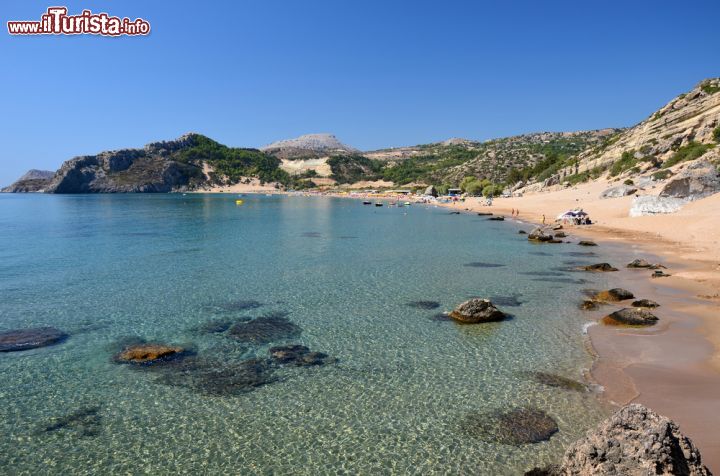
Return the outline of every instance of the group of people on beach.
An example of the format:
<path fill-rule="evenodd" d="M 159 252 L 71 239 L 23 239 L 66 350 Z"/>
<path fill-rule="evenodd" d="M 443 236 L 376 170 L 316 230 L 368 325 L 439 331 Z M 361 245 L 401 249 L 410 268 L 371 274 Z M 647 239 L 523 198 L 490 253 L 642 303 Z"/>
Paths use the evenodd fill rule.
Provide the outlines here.
<path fill-rule="evenodd" d="M 519 209 L 512 208 L 511 211 L 511 216 L 514 217 L 519 217 Z"/>

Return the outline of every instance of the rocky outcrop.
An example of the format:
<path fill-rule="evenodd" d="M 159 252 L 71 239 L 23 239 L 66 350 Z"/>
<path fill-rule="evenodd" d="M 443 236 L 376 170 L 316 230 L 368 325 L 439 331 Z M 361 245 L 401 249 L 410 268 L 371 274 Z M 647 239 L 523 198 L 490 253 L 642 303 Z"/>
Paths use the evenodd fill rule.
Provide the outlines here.
<path fill-rule="evenodd" d="M 614 312 L 603 318 L 603 323 L 610 325 L 650 326 L 655 325 L 659 318 L 644 308 L 625 308 Z"/>
<path fill-rule="evenodd" d="M 601 199 L 616 198 L 634 194 L 639 190 L 636 187 L 628 185 L 621 185 L 609 188 L 602 192 L 600 196 Z"/>
<path fill-rule="evenodd" d="M 560 467 L 548 474 L 569 475 L 668 475 L 711 476 L 710 471 L 703 465 L 700 453 L 691 440 L 681 433 L 677 425 L 671 420 L 654 412 L 640 404 L 631 404 L 622 409 L 567 449 Z"/>
<path fill-rule="evenodd" d="M 506 319 L 507 315 L 498 309 L 487 299 L 473 298 L 458 305 L 454 310 L 449 313 L 450 317 L 462 323 L 471 324 L 499 321 Z"/>
<path fill-rule="evenodd" d="M 646 195 L 642 196 L 638 196 L 634 198 L 629 212 L 629 217 L 635 217 L 647 215 L 664 214 L 677 212 L 687 203 L 686 199 L 671 197 L 663 197 L 657 196 Z"/>
<path fill-rule="evenodd" d="M 438 196 L 438 192 L 436 188 L 435 187 L 431 185 L 426 188 L 424 194 L 429 196 L 436 197 Z"/>
<path fill-rule="evenodd" d="M 204 178 L 201 167 L 171 159 L 171 155 L 184 147 L 192 146 L 195 135 L 189 133 L 175 141 L 148 144 L 144 149 L 126 149 L 101 153 L 96 155 L 77 157 L 65 162 L 57 172 L 44 191 L 51 193 L 100 193 L 145 192 L 167 192 L 184 189 L 191 185 L 192 180 Z"/>
<path fill-rule="evenodd" d="M 62 331 L 52 327 L 40 327 L 38 328 L 32 328 L 12 330 L 0 333 L 0 352 L 8 352 L 21 351 L 43 347 L 53 345 L 63 341 L 69 336 Z"/>
<path fill-rule="evenodd" d="M 1 189 L 0 192 L 15 193 L 42 192 L 46 189 L 55 173 L 56 172 L 35 169 L 31 169 L 9 186 Z"/>
<path fill-rule="evenodd" d="M 689 200 L 696 200 L 720 192 L 720 173 L 715 165 L 706 160 L 701 159 L 690 164 L 672 179 L 667 182 L 660 193 L 660 197 L 670 197 Z"/>
<path fill-rule="evenodd" d="M 679 148 L 693 142 L 709 144 L 714 142 L 713 131 L 719 125 L 718 112 L 720 108 L 720 94 L 717 90 L 720 78 L 713 78 L 701 82 L 688 92 L 671 100 L 663 107 L 635 126 L 620 133 L 602 147 L 589 148 L 579 155 L 579 166 L 577 170 L 581 173 L 586 172 L 598 167 L 609 167 L 620 159 L 625 152 L 633 152 L 632 156 L 641 170 L 650 169 L 665 162 L 673 156 Z M 565 173 L 575 169 L 568 167 L 560 172 Z"/>

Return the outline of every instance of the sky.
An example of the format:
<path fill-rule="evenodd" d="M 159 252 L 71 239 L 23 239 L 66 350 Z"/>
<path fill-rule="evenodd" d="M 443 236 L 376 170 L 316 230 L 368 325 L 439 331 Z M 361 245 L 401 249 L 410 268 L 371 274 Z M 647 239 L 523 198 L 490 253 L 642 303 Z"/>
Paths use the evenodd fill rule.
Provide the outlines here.
<path fill-rule="evenodd" d="M 322 1 L 278 0 L 200 2 L 153 0 L 42 2 L 31 0 L 3 0 L 0 39 L 0 185 L 8 184 L 30 168 L 53 169 L 74 156 L 171 139 L 193 130 L 230 146 L 255 147 L 307 133 L 332 132 L 345 143 L 364 150 L 432 142 L 457 137 L 481 140 L 537 131 L 569 131 L 633 125 L 704 78 L 720 76 L 720 2 L 713 0 L 688 2 L 666 1 L 391 1 Z M 73 15 L 85 8 L 121 17 L 144 18 L 151 23 L 152 33 L 146 37 L 54 36 L 10 36 L 5 25 L 8 20 L 38 20 L 49 6 L 65 5 Z"/>

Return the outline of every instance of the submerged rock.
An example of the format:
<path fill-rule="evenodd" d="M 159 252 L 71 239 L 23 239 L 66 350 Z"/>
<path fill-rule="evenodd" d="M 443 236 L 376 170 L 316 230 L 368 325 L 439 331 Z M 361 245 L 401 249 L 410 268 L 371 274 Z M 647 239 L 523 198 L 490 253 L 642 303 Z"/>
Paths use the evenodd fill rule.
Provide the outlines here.
<path fill-rule="evenodd" d="M 161 384 L 182 387 L 210 396 L 232 396 L 250 392 L 260 387 L 276 381 L 268 361 L 264 359 L 250 359 L 234 362 L 211 360 L 197 357 L 193 357 L 158 369 L 159 374 L 156 382 Z"/>
<path fill-rule="evenodd" d="M 567 234 L 566 233 L 562 231 L 559 231 L 554 234 L 555 239 L 556 238 L 566 238 L 567 236 Z"/>
<path fill-rule="evenodd" d="M 495 268 L 507 266 L 503 264 L 490 263 L 482 262 L 471 262 L 463 265 L 463 266 L 467 267 L 482 268 Z"/>
<path fill-rule="evenodd" d="M 487 299 L 483 299 L 473 298 L 458 305 L 453 311 L 449 313 L 450 317 L 462 323 L 472 324 L 479 323 L 498 321 L 504 320 L 508 315 L 499 310 Z"/>
<path fill-rule="evenodd" d="M 286 364 L 296 366 L 317 366 L 326 364 L 332 360 L 327 354 L 320 352 L 314 352 L 305 346 L 301 345 L 286 345 L 273 347 L 269 349 L 270 356 L 273 362 L 280 364 Z"/>
<path fill-rule="evenodd" d="M 635 298 L 634 297 L 633 293 L 627 290 L 620 288 L 614 288 L 609 290 L 601 291 L 593 296 L 593 299 L 598 301 L 605 302 L 616 302 L 631 299 Z"/>
<path fill-rule="evenodd" d="M 240 341 L 258 344 L 264 344 L 279 340 L 286 339 L 296 338 L 300 336 L 302 329 L 281 314 L 258 317 L 247 322 L 239 322 L 232 326 L 229 331 L 230 336 Z"/>
<path fill-rule="evenodd" d="M 524 230 L 520 230 L 519 229 L 518 234 L 522 234 L 527 235 L 527 232 Z"/>
<path fill-rule="evenodd" d="M 579 269 L 586 271 L 597 272 L 611 272 L 618 271 L 618 269 L 612 266 L 608 263 L 599 263 L 580 267 Z"/>
<path fill-rule="evenodd" d="M 234 300 L 223 303 L 217 306 L 218 308 L 222 310 L 231 312 L 236 311 L 243 311 L 247 310 L 256 309 L 264 305 L 258 301 L 252 300 Z"/>
<path fill-rule="evenodd" d="M 183 357 L 186 351 L 183 347 L 175 346 L 170 346 L 162 344 L 146 343 L 128 346 L 114 356 L 113 360 L 118 363 L 122 363 L 142 365 L 150 365 L 168 361 L 169 360 Z"/>
<path fill-rule="evenodd" d="M 527 376 L 539 383 L 547 386 L 582 392 L 589 390 L 586 385 L 582 383 L 572 379 L 555 374 L 539 371 L 530 371 L 523 373 Z"/>
<path fill-rule="evenodd" d="M 587 246 L 585 247 L 592 246 L 598 246 L 595 242 L 587 240 L 582 240 L 578 242 L 579 247 L 580 246 Z"/>
<path fill-rule="evenodd" d="M 649 312 L 647 309 L 641 308 L 623 308 L 625 309 L 618 310 L 603 318 L 603 322 L 610 325 L 616 325 L 649 326 L 654 325 L 659 320 L 658 317 Z"/>
<path fill-rule="evenodd" d="M 700 453 L 691 440 L 681 433 L 677 425 L 671 420 L 656 413 L 640 404 L 632 404 L 623 408 L 590 432 L 582 439 L 571 445 L 566 451 L 559 469 L 553 474 L 568 475 L 665 475 L 710 476 L 710 472 L 702 463 Z"/>
<path fill-rule="evenodd" d="M 69 430 L 75 432 L 82 437 L 93 437 L 98 435 L 101 430 L 101 423 L 102 419 L 100 413 L 101 408 L 98 406 L 93 406 L 78 410 L 67 415 L 53 419 L 52 422 L 44 427 L 44 432 L 52 432 L 60 430 Z"/>
<path fill-rule="evenodd" d="M 36 328 L 18 329 L 0 333 L 0 352 L 6 352 L 21 351 L 53 345 L 61 342 L 67 339 L 68 335 L 62 331 L 52 327 L 40 327 Z"/>
<path fill-rule="evenodd" d="M 502 306 L 517 307 L 521 306 L 524 302 L 519 299 L 519 295 L 512 295 L 508 296 L 493 296 L 490 301 L 498 305 Z"/>
<path fill-rule="evenodd" d="M 418 309 L 429 310 L 436 309 L 440 307 L 440 303 L 435 301 L 414 301 L 408 303 L 408 306 L 413 307 Z"/>
<path fill-rule="evenodd" d="M 467 435 L 480 438 L 487 441 L 510 445 L 521 445 L 540 442 L 548 440 L 559 430 L 556 421 L 541 409 L 525 407 L 506 411 L 501 411 L 485 414 L 470 413 L 461 423 L 461 428 Z"/>
<path fill-rule="evenodd" d="M 656 302 L 651 300 L 645 299 L 641 299 L 633 302 L 632 305 L 633 307 L 648 308 L 655 308 L 660 306 L 661 305 Z"/>
<path fill-rule="evenodd" d="M 488 220 L 493 221 L 504 221 L 504 216 L 493 216 L 489 218 L 488 219 Z"/>

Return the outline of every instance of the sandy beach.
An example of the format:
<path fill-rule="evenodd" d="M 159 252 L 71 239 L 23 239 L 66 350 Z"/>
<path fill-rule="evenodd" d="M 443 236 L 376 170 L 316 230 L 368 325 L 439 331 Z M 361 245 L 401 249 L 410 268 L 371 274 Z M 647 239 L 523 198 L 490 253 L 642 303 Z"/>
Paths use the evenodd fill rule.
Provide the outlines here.
<path fill-rule="evenodd" d="M 720 268 L 720 194 L 688 204 L 677 213 L 631 218 L 628 214 L 633 197 L 599 199 L 600 193 L 612 184 L 600 181 L 571 188 L 516 197 L 495 199 L 492 206 L 486 206 L 483 199 L 471 198 L 448 206 L 473 212 L 490 212 L 510 217 L 513 209 L 519 210 L 519 220 L 532 223 L 554 223 L 555 218 L 566 210 L 579 207 L 589 213 L 594 223 L 590 226 L 564 226 L 570 238 L 592 239 L 602 247 L 610 247 L 620 272 L 612 274 L 617 286 L 629 289 L 638 297 L 653 299 L 661 304 L 656 313 L 661 319 L 660 324 L 648 330 L 620 329 L 598 325 L 590 327 L 589 334 L 597 359 L 591 375 L 604 389 L 603 397 L 618 405 L 634 402 L 642 403 L 671 418 L 699 445 L 709 468 L 720 469 L 720 415 L 717 411 L 720 392 Z M 665 264 L 671 277 L 651 280 L 649 270 L 626 269 L 625 265 L 636 257 Z M 589 318 L 599 318 L 621 306 L 606 306 L 600 310 L 587 313 Z M 642 193 L 657 193 L 653 189 Z"/>

